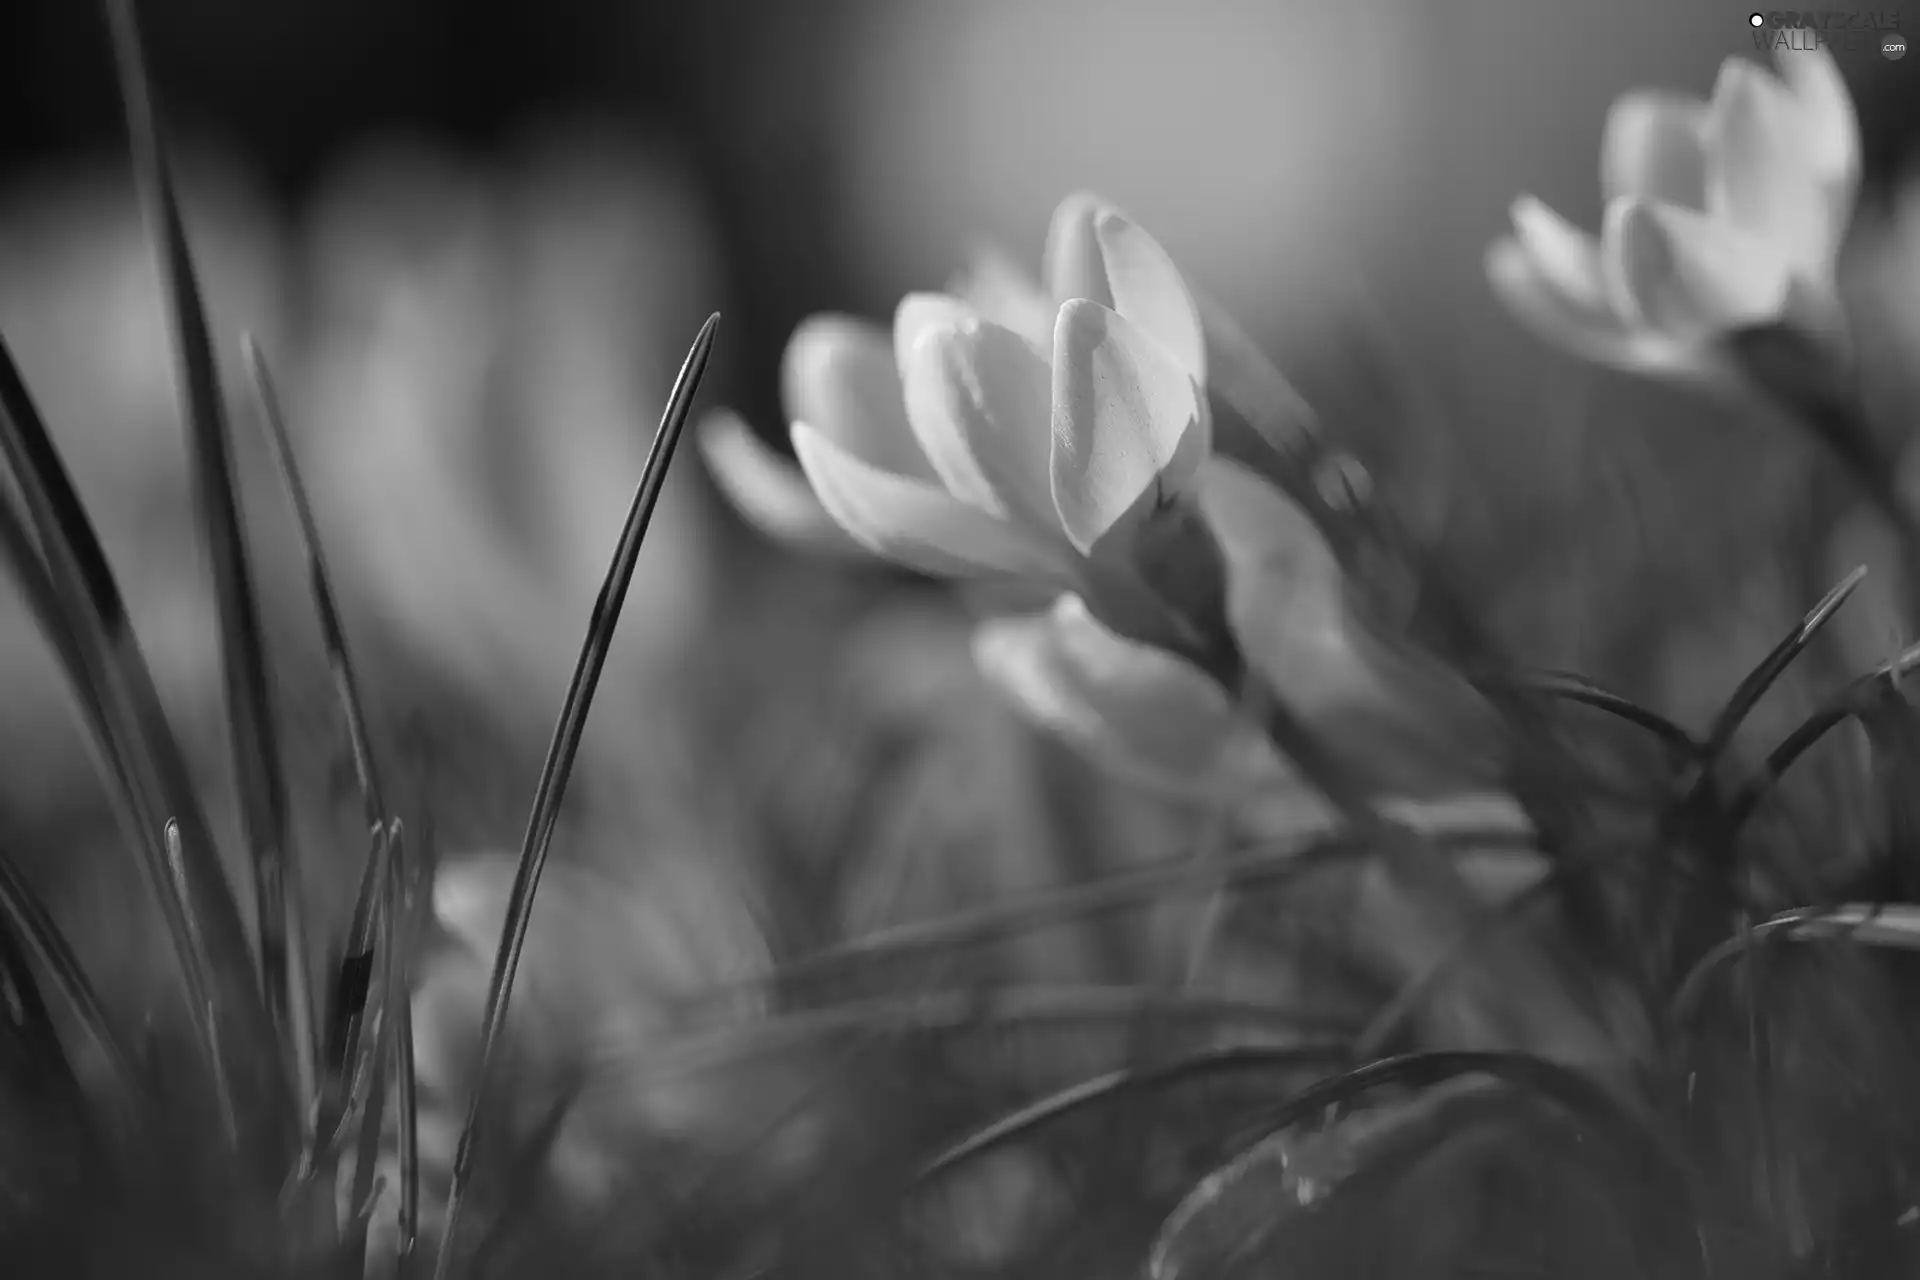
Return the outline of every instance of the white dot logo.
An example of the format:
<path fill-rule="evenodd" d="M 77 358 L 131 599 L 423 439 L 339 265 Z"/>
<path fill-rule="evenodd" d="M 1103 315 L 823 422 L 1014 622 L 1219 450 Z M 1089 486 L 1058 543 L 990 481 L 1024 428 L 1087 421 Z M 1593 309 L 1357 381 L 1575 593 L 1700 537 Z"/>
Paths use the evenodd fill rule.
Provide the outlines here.
<path fill-rule="evenodd" d="M 1764 14 L 1760 12 L 1754 12 L 1749 15 L 1749 25 L 1754 28 L 1759 28 L 1765 25 L 1766 20 Z"/>
<path fill-rule="evenodd" d="M 1898 60 L 1903 57 L 1906 51 L 1906 43 L 1903 36 L 1896 34 L 1888 34 L 1883 39 L 1881 52 L 1889 60 Z"/>

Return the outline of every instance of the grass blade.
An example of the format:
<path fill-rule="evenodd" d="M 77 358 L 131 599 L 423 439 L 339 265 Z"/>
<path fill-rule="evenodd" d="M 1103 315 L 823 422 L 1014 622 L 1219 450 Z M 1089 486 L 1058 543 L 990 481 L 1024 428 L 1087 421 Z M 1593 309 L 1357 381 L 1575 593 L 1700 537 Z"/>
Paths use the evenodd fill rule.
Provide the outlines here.
<path fill-rule="evenodd" d="M 228 719 L 245 839 L 255 872 L 260 979 L 280 1055 L 293 1085 L 301 1118 L 316 1096 L 316 1054 L 297 861 L 293 853 L 284 774 L 274 722 L 261 621 L 236 495 L 231 440 L 208 322 L 160 129 L 132 0 L 106 0 L 134 158 L 162 262 L 162 278 L 171 307 L 183 415 L 187 421 L 196 492 L 219 616 Z"/>
<path fill-rule="evenodd" d="M 1737 831 L 1751 815 L 1772 788 L 1797 760 L 1842 722 L 1859 714 L 1873 695 L 1877 684 L 1883 681 L 1897 682 L 1920 665 L 1920 644 L 1905 650 L 1890 662 L 1859 678 L 1807 718 L 1770 752 L 1759 777 L 1749 782 L 1728 805 L 1727 824 L 1730 832 Z"/>
<path fill-rule="evenodd" d="M 1699 756 L 1703 748 L 1684 728 L 1658 713 L 1574 673 L 1549 671 L 1529 674 L 1523 682 L 1528 689 L 1605 712 L 1648 731 L 1660 739 L 1685 760 L 1693 760 Z"/>
<path fill-rule="evenodd" d="M 1794 630 L 1781 640 L 1742 681 L 1715 720 L 1701 748 L 1702 770 L 1708 769 L 1717 761 L 1748 714 L 1800 653 L 1805 649 L 1858 587 L 1868 572 L 1861 565 L 1851 572 L 1808 612 Z"/>
<path fill-rule="evenodd" d="M 251 334 L 243 335 L 243 349 L 260 406 L 266 435 L 297 523 L 308 565 L 309 585 L 322 633 L 322 638 L 347 731 L 357 781 L 370 831 L 383 827 L 390 813 L 373 755 L 360 686 L 348 646 L 338 602 L 322 550 L 322 539 L 296 459 L 277 389 L 262 350 Z"/>
<path fill-rule="evenodd" d="M 1347 1059 L 1348 1048 L 1342 1042 L 1316 1045 L 1262 1046 L 1234 1046 L 1182 1057 L 1175 1061 L 1143 1069 L 1119 1069 L 1059 1090 L 979 1130 L 946 1149 L 923 1166 L 914 1179 L 915 1185 L 932 1179 L 969 1160 L 1013 1141 L 1044 1125 L 1127 1091 L 1221 1072 L 1254 1069 L 1281 1070 L 1337 1064 Z"/>
<path fill-rule="evenodd" d="M 274 379 L 258 342 L 248 333 L 241 339 L 265 434 L 295 518 L 307 562 L 309 586 L 347 735 L 371 840 L 349 923 L 346 945 L 339 971 L 330 976 L 329 1009 L 322 1051 L 326 1073 L 321 1085 L 315 1133 L 320 1146 L 331 1147 L 343 1137 L 340 1126 L 359 1098 L 357 1082 L 369 1080 L 380 1056 L 363 1048 L 367 986 L 373 970 L 376 942 L 393 877 L 389 872 L 391 839 L 385 822 L 389 811 L 373 754 L 364 703 L 313 510 L 299 469 Z"/>
<path fill-rule="evenodd" d="M 236 1134 L 241 1105 L 222 1081 L 245 1081 L 249 1114 L 262 1105 L 271 1112 L 285 1085 L 248 1047 L 270 1042 L 266 1018 L 253 978 L 253 962 L 237 903 L 217 857 L 182 751 L 171 729 L 97 534 L 4 341 L 0 341 L 0 448 L 17 486 L 44 567 L 28 564 L 16 530 L 6 541 L 18 572 L 45 617 L 61 619 L 50 635 L 85 711 L 125 835 L 137 852 L 172 940 L 196 1037 L 216 1080 L 216 1100 L 230 1136 Z M 161 835 L 167 823 L 178 822 L 183 834 L 181 857 L 173 860 Z"/>
<path fill-rule="evenodd" d="M 1708 983 L 1722 966 L 1777 936 L 1794 941 L 1842 941 L 1897 950 L 1920 951 L 1920 906 L 1894 903 L 1854 903 L 1828 907 L 1808 907 L 1782 913 L 1755 924 L 1715 946 L 1696 962 L 1676 991 L 1672 1004 L 1674 1023 L 1684 1025 L 1697 1013 Z"/>
<path fill-rule="evenodd" d="M 473 1095 L 457 1148 L 450 1181 L 448 1209 L 435 1268 L 435 1280 L 443 1280 L 451 1268 L 463 1194 L 471 1177 L 475 1134 L 493 1058 L 502 1031 L 537 887 L 586 720 L 644 537 L 710 355 L 719 318 L 716 313 L 704 323 L 675 381 L 607 575 L 596 603 L 535 795 L 521 857 L 509 900 L 501 943 L 490 983 Z"/>
<path fill-rule="evenodd" d="M 0 917 L 23 947 L 29 960 L 38 966 L 66 1002 L 80 1028 L 95 1044 L 110 1076 L 116 1104 L 126 1116 L 134 1115 L 137 1085 L 134 1070 L 85 971 L 59 927 L 10 858 L 0 850 Z"/>

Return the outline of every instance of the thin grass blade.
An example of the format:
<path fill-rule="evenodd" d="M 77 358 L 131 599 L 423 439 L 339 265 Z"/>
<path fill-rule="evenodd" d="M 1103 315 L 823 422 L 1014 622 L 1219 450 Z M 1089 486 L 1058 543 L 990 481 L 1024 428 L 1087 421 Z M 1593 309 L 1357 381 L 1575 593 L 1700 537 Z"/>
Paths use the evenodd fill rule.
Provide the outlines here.
<path fill-rule="evenodd" d="M 1703 748 L 1684 728 L 1658 713 L 1574 673 L 1548 671 L 1528 674 L 1523 683 L 1526 688 L 1556 698 L 1590 707 L 1642 728 L 1659 738 L 1684 759 L 1691 760 L 1698 757 Z"/>
<path fill-rule="evenodd" d="M 1872 697 L 1876 683 L 1890 680 L 1896 683 L 1920 666 L 1920 644 L 1905 650 L 1890 662 L 1859 678 L 1817 710 L 1798 726 L 1770 752 L 1760 776 L 1743 787 L 1728 806 L 1728 828 L 1736 832 L 1792 765 L 1834 728 L 1849 718 L 1857 716 Z"/>
<path fill-rule="evenodd" d="M 162 263 L 161 274 L 171 307 L 182 410 L 188 426 L 196 494 L 216 598 L 229 727 L 245 839 L 254 869 L 261 987 L 302 1123 L 316 1096 L 317 1057 L 298 867 L 290 830 L 285 776 L 275 729 L 263 630 L 237 497 L 231 438 L 208 321 L 172 178 L 132 0 L 107 0 L 134 161 Z"/>
<path fill-rule="evenodd" d="M 370 837 L 369 848 L 353 906 L 340 963 L 329 979 L 315 1135 L 318 1146 L 333 1150 L 344 1138 L 342 1127 L 355 1106 L 365 1104 L 368 1084 L 380 1067 L 381 1055 L 363 1044 L 367 1001 L 374 968 L 384 895 L 390 885 L 386 797 L 373 756 L 365 707 L 315 517 L 296 458 L 276 385 L 264 354 L 252 334 L 244 334 L 242 343 L 264 430 L 298 527 L 307 563 L 309 587 L 344 723 Z"/>
<path fill-rule="evenodd" d="M 1229 1071 L 1284 1070 L 1332 1066 L 1348 1060 L 1348 1047 L 1340 1041 L 1314 1045 L 1264 1046 L 1236 1046 L 1210 1050 L 1151 1067 L 1116 1070 L 1059 1090 L 990 1124 L 943 1150 L 920 1169 L 913 1181 L 917 1184 L 936 1178 L 963 1163 L 1016 1140 L 1049 1123 L 1125 1092 Z"/>
<path fill-rule="evenodd" d="M 126 1117 L 135 1114 L 137 1090 L 135 1071 L 85 971 L 60 928 L 11 859 L 0 850 L 0 915 L 30 959 L 48 978 L 67 1005 L 76 1023 L 96 1047 L 108 1074 L 116 1105 Z"/>
<path fill-rule="evenodd" d="M 6 546 L 44 617 L 61 619 L 51 636 L 87 716 L 126 838 L 137 851 L 172 941 L 197 1039 L 216 1080 L 245 1082 L 245 1106 L 222 1084 L 215 1085 L 219 1109 L 234 1134 L 239 1113 L 283 1115 L 284 1082 L 275 1071 L 265 1070 L 252 1047 L 271 1043 L 271 1034 L 254 980 L 254 964 L 239 909 L 214 848 L 183 753 L 172 731 L 97 534 L 5 343 L 0 339 L 0 447 L 18 489 L 44 568 L 44 591 L 38 584 L 38 572 L 21 559 L 17 530 Z M 178 822 L 183 834 L 181 858 L 172 860 L 161 833 L 168 822 Z M 277 1137 L 263 1136 L 268 1156 Z"/>
<path fill-rule="evenodd" d="M 1851 572 L 1808 612 L 1798 625 L 1744 678 L 1715 720 L 1701 748 L 1702 766 L 1710 768 L 1720 757 L 1747 716 L 1795 659 L 1813 640 L 1864 580 L 1867 571 L 1864 565 Z"/>
<path fill-rule="evenodd" d="M 675 381 L 606 578 L 596 603 L 535 795 L 522 854 L 509 899 L 501 944 L 490 983 L 472 1100 L 458 1144 L 450 1180 L 448 1209 L 435 1268 L 435 1280 L 444 1280 L 451 1270 L 463 1195 L 471 1177 L 475 1135 L 493 1059 L 502 1032 L 533 903 L 587 715 L 650 520 L 711 353 L 719 317 L 717 313 L 704 323 Z"/>
<path fill-rule="evenodd" d="M 1782 913 L 1755 924 L 1711 949 L 1697 961 L 1678 987 L 1672 1002 L 1672 1015 L 1676 1025 L 1685 1025 L 1697 1014 L 1710 981 L 1726 964 L 1776 937 L 1794 941 L 1841 941 L 1896 950 L 1920 951 L 1920 906 L 1896 903 L 1852 903 L 1829 907 L 1808 907 Z"/>

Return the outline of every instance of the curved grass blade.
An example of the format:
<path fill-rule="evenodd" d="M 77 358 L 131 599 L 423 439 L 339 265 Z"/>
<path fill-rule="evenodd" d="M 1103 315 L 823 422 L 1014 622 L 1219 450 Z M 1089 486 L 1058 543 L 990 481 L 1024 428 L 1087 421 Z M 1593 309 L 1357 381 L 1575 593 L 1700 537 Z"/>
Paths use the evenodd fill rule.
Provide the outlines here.
<path fill-rule="evenodd" d="M 10 858 L 0 850 L 0 922 L 20 941 L 27 957 L 45 973 L 69 1007 L 77 1024 L 97 1048 L 109 1075 L 116 1105 L 127 1117 L 135 1114 L 138 1087 L 135 1072 L 85 971 L 60 928 Z"/>
<path fill-rule="evenodd" d="M 1349 1059 L 1349 1047 L 1339 1041 L 1314 1045 L 1266 1046 L 1234 1046 L 1185 1056 L 1162 1065 L 1141 1069 L 1119 1069 L 1055 1092 L 979 1130 L 942 1151 L 919 1170 L 912 1181 L 916 1185 L 939 1176 L 966 1161 L 1012 1142 L 1044 1125 L 1126 1092 L 1229 1071 L 1294 1069 L 1340 1063 Z"/>
<path fill-rule="evenodd" d="M 1864 565 L 1852 571 L 1806 614 L 1794 630 L 1781 640 L 1741 682 L 1716 718 L 1701 748 L 1700 757 L 1703 772 L 1716 763 L 1747 716 L 1765 694 L 1853 593 L 1868 573 Z"/>
<path fill-rule="evenodd" d="M 1699 958 L 1680 985 L 1672 1002 L 1673 1020 L 1683 1026 L 1696 1015 L 1708 983 L 1722 966 L 1776 936 L 1795 941 L 1842 941 L 1900 950 L 1920 951 L 1920 906 L 1889 903 L 1856 903 L 1827 907 L 1810 907 L 1784 912 L 1752 925 L 1739 935 L 1725 940 Z"/>
<path fill-rule="evenodd" d="M 272 1042 L 239 909 L 218 859 L 186 765 L 95 530 L 4 341 L 0 339 L 0 444 L 44 565 L 27 563 L 19 531 L 10 519 L 4 547 L 44 623 L 58 619 L 48 630 L 88 723 L 125 836 L 136 850 L 172 940 L 194 1033 L 215 1080 L 216 1101 L 229 1138 L 237 1137 L 240 1114 L 268 1116 L 260 1137 L 263 1156 L 277 1161 L 284 1117 L 284 1079 L 252 1049 Z M 182 855 L 173 860 L 161 834 L 170 821 L 182 828 Z M 245 1108 L 228 1087 L 237 1081 L 245 1083 Z"/>
<path fill-rule="evenodd" d="M 1658 713 L 1574 673 L 1554 671 L 1527 674 L 1521 682 L 1526 689 L 1600 710 L 1652 733 L 1684 759 L 1691 761 L 1699 757 L 1705 748 L 1684 728 Z"/>
<path fill-rule="evenodd" d="M 1692 1259 L 1691 1273 L 1705 1277 L 1712 1272 L 1694 1201 L 1693 1180 L 1686 1158 L 1667 1137 L 1602 1087 L 1571 1068 L 1521 1052 L 1442 1050 L 1381 1059 L 1321 1081 L 1296 1094 L 1258 1118 L 1263 1140 L 1331 1109 L 1345 1107 L 1376 1089 L 1392 1086 L 1428 1087 L 1466 1076 L 1484 1075 L 1518 1087 L 1563 1109 L 1596 1139 L 1637 1160 L 1644 1160 L 1664 1185 L 1664 1198 L 1676 1221 L 1675 1259 L 1684 1256 Z M 1683 1252 L 1678 1238 L 1681 1223 L 1687 1237 Z"/>
<path fill-rule="evenodd" d="M 1727 821 L 1730 830 L 1737 831 L 1795 762 L 1842 722 L 1856 715 L 1876 683 L 1885 680 L 1898 681 L 1920 666 L 1920 645 L 1913 645 L 1890 662 L 1859 678 L 1803 721 L 1770 753 L 1759 776 L 1741 789 L 1729 804 Z"/>
<path fill-rule="evenodd" d="M 287 789 L 275 725 L 261 620 L 237 497 L 231 437 L 206 313 L 171 175 L 132 0 L 106 0 L 135 164 L 162 265 L 161 275 L 171 307 L 182 411 L 188 426 L 196 494 L 216 598 L 227 713 L 245 840 L 255 873 L 260 979 L 279 1054 L 289 1074 L 304 1142 L 306 1114 L 317 1094 L 317 1059 L 298 863 L 288 817 Z"/>
<path fill-rule="evenodd" d="M 711 353 L 719 317 L 716 312 L 702 326 L 675 381 L 610 566 L 596 603 L 534 798 L 523 850 L 509 899 L 501 943 L 490 983 L 472 1099 L 456 1150 L 450 1182 L 447 1213 L 435 1266 L 435 1280 L 444 1280 L 452 1266 L 463 1195 L 471 1177 L 475 1135 L 492 1063 L 502 1030 L 540 876 L 549 851 L 560 806 L 585 727 L 586 718 L 650 520 Z"/>

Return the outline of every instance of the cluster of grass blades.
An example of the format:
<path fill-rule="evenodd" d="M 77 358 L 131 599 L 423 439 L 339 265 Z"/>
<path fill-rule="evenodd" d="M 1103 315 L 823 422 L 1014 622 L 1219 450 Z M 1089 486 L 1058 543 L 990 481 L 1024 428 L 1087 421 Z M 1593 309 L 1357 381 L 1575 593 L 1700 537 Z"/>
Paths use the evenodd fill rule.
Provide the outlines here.
<path fill-rule="evenodd" d="M 361 1276 L 417 1267 L 418 1168 L 407 957 L 419 930 L 431 867 L 410 846 L 376 762 L 342 620 L 265 354 L 248 338 L 244 350 L 272 451 L 304 541 L 311 591 L 363 802 L 369 848 L 345 936 L 332 946 L 319 1010 L 268 664 L 215 349 L 176 194 L 131 0 L 106 3 L 138 175 L 166 287 L 201 530 L 215 586 L 231 746 L 255 900 L 251 935 L 93 524 L 8 348 L 0 341 L 0 443 L 9 476 L 0 491 L 0 539 L 11 575 L 60 663 L 78 705 L 128 849 L 137 855 L 173 944 L 189 1044 L 177 1044 L 161 1018 L 137 1041 L 111 1016 L 67 938 L 14 863 L 0 851 L 0 984 L 8 998 L 0 1026 L 0 1079 L 29 1139 L 0 1159 L 0 1250 L 12 1275 L 172 1274 Z M 703 327 L 677 381 L 600 600 L 539 790 L 511 926 L 501 957 L 486 1053 L 497 1035 L 528 910 L 587 709 L 651 513 L 711 350 L 717 315 Z M 398 1135 L 398 1258 L 368 1258 L 368 1228 L 389 1109 Z"/>

